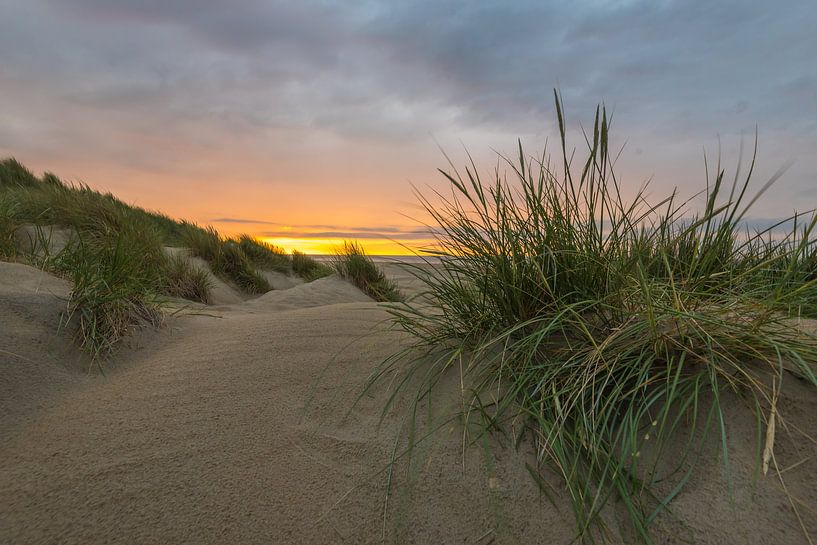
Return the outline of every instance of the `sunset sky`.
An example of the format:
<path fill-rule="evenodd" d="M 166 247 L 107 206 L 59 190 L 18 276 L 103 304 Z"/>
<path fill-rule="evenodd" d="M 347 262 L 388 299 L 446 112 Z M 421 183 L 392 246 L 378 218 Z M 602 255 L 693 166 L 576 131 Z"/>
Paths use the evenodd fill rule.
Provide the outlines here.
<path fill-rule="evenodd" d="M 410 187 L 443 187 L 437 168 L 446 165 L 438 145 L 460 163 L 466 146 L 487 173 L 497 164 L 492 150 L 511 153 L 519 136 L 534 155 L 554 132 L 553 87 L 561 88 L 576 146 L 581 143 L 578 123 L 590 124 L 595 103 L 602 101 L 613 111 L 617 144 L 627 143 L 618 171 L 633 189 L 652 177 L 652 193 L 700 188 L 704 180 L 703 153 L 717 156 L 719 141 L 725 163 L 732 172 L 742 137 L 749 143 L 757 125 L 759 136 L 758 185 L 791 159 L 793 166 L 753 213 L 758 221 L 817 206 L 817 4 L 813 0 L 766 2 L 669 1 L 503 2 L 389 2 L 165 0 L 0 0 L 0 156 L 13 156 L 37 172 L 47 170 L 113 193 L 129 202 L 213 226 L 226 233 L 248 232 L 287 247 L 314 253 L 329 251 L 341 239 L 360 239 L 372 253 L 406 253 L 394 241 L 416 246 L 424 236 L 415 218 L 423 219 Z"/>

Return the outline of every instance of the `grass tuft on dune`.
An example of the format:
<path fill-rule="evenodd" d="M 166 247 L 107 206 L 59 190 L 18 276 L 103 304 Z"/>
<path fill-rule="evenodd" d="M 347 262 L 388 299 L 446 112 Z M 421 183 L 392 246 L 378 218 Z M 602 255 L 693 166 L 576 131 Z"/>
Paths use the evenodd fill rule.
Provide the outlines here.
<path fill-rule="evenodd" d="M 236 239 L 240 248 L 250 261 L 256 266 L 260 268 L 285 273 L 289 273 L 292 267 L 291 258 L 283 249 L 276 246 L 259 240 L 247 234 L 242 234 Z"/>
<path fill-rule="evenodd" d="M 169 256 L 163 246 L 189 246 L 192 254 L 206 259 L 214 273 L 249 294 L 259 294 L 273 289 L 260 270 L 290 272 L 291 260 L 282 250 L 255 240 L 247 234 L 235 239 L 222 238 L 213 227 L 202 228 L 186 221 L 176 221 L 165 215 L 126 204 L 109 193 L 100 193 L 83 184 L 65 183 L 49 172 L 38 178 L 15 159 L 0 160 L 0 259 L 21 259 L 74 281 L 67 317 L 79 322 L 79 344 L 96 356 L 102 356 L 110 352 L 131 329 L 142 324 L 157 324 L 162 316 L 159 311 L 163 297 L 170 296 L 206 303 L 211 300 L 211 287 L 207 273 L 178 256 Z M 54 226 L 71 232 L 70 241 L 55 254 L 51 256 L 49 240 Z M 26 255 L 20 255 L 15 238 L 25 228 L 31 243 Z"/>
<path fill-rule="evenodd" d="M 651 522 L 665 514 L 695 468 L 699 444 L 712 435 L 718 438 L 725 475 L 730 474 L 724 392 L 734 392 L 746 402 L 737 409 L 751 411 L 757 424 L 759 446 L 767 433 L 773 433 L 757 460 L 765 472 L 772 457 L 774 421 L 786 416 L 777 402 L 786 375 L 794 375 L 816 387 L 817 337 L 800 325 L 800 317 L 817 317 L 817 246 L 814 241 L 815 218 L 792 217 L 793 229 L 779 237 L 770 230 L 750 231 L 743 222 L 748 211 L 779 176 L 750 192 L 752 172 L 729 183 L 719 163 L 702 191 L 706 206 L 696 214 L 673 193 L 650 204 L 644 188 L 626 200 L 613 171 L 609 142 L 609 119 L 604 107 L 598 107 L 582 160 L 567 145 L 563 105 L 555 96 L 561 148 L 555 162 L 545 153 L 538 159 L 527 156 L 520 145 L 516 158 L 502 158 L 508 175 L 497 169 L 493 179 L 483 180 L 472 160 L 462 171 L 443 172 L 452 192 L 418 197 L 436 225 L 439 266 L 415 273 L 436 305 L 409 304 L 391 308 L 396 325 L 413 335 L 414 345 L 395 354 L 377 369 L 371 382 L 387 377 L 391 384 L 422 384 L 412 395 L 418 404 L 433 394 L 435 384 L 448 372 L 462 373 L 464 417 L 482 421 L 485 434 L 512 420 L 525 422 L 525 432 L 538 446 L 538 460 L 560 474 L 572 504 L 580 541 L 605 543 L 608 530 L 602 513 L 614 497 L 626 511 L 633 531 L 649 544 Z"/>
<path fill-rule="evenodd" d="M 13 258 L 16 254 L 16 247 L 14 239 L 14 234 L 16 226 L 13 220 L 15 213 L 15 204 L 12 200 L 5 197 L 5 195 L 0 194 L 0 259 L 8 259 Z"/>
<path fill-rule="evenodd" d="M 259 272 L 249 258 L 242 249 L 240 243 L 234 240 L 222 238 L 213 227 L 202 228 L 185 222 L 186 231 L 183 237 L 183 244 L 188 247 L 193 255 L 201 258 L 208 262 L 216 275 L 233 282 L 243 291 L 252 294 L 264 293 L 272 289 L 270 284 Z M 264 249 L 260 245 L 257 249 Z"/>
<path fill-rule="evenodd" d="M 168 295 L 206 304 L 211 304 L 211 296 L 212 282 L 207 272 L 177 254 L 168 257 L 165 265 L 163 293 Z"/>
<path fill-rule="evenodd" d="M 365 293 L 377 301 L 382 302 L 395 302 L 402 301 L 403 297 L 394 281 L 388 279 L 382 269 L 375 264 L 365 253 L 364 249 L 359 243 L 346 241 L 336 253 L 333 263 L 334 268 L 340 276 L 349 280 Z"/>
<path fill-rule="evenodd" d="M 309 282 L 328 276 L 333 273 L 332 268 L 294 249 L 291 255 L 293 272 Z"/>
<path fill-rule="evenodd" d="M 161 309 L 156 297 L 156 287 L 162 283 L 165 263 L 165 257 L 153 234 L 146 234 L 138 228 L 125 228 L 117 232 L 85 232 L 73 246 L 55 259 L 53 268 L 63 272 L 73 283 L 66 320 L 77 319 L 78 325 L 79 345 L 97 358 L 112 351 L 116 344 L 134 328 L 144 324 L 159 325 L 162 319 Z"/>

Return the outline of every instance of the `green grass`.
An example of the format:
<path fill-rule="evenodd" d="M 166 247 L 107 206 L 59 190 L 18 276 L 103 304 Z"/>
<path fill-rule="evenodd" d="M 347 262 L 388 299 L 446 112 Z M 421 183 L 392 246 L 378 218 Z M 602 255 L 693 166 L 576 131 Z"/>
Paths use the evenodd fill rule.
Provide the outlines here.
<path fill-rule="evenodd" d="M 14 234 L 15 230 L 18 226 L 14 220 L 16 203 L 0 194 L 0 259 L 10 259 L 16 256 L 16 252 Z"/>
<path fill-rule="evenodd" d="M 15 159 L 13 158 L 8 158 L 0 161 L 0 187 L 38 187 L 40 182 L 33 173 Z"/>
<path fill-rule="evenodd" d="M 203 303 L 210 304 L 212 284 L 209 274 L 204 270 L 193 264 L 183 257 L 174 255 L 166 258 L 163 274 L 161 292 L 166 295 Z"/>
<path fill-rule="evenodd" d="M 270 291 L 272 287 L 265 277 L 256 269 L 241 249 L 237 242 L 227 239 L 222 245 L 219 257 L 215 262 L 211 263 L 214 272 L 228 278 L 232 279 L 241 290 L 250 294 L 261 294 Z"/>
<path fill-rule="evenodd" d="M 147 324 L 155 326 L 161 322 L 162 316 L 156 297 L 156 286 L 162 282 L 162 270 L 165 258 L 154 234 L 135 226 L 114 232 L 84 232 L 78 241 L 55 258 L 54 269 L 65 274 L 73 283 L 66 319 L 78 321 L 78 343 L 93 355 L 95 360 L 111 352 L 119 342 L 135 328 Z"/>
<path fill-rule="evenodd" d="M 433 305 L 415 303 L 392 307 L 395 324 L 413 336 L 414 346 L 396 353 L 374 372 L 370 385 L 383 378 L 394 384 L 423 384 L 411 393 L 418 404 L 432 398 L 435 384 L 446 374 L 459 371 L 464 388 L 464 418 L 479 417 L 484 434 L 521 415 L 526 436 L 536 443 L 541 463 L 561 474 L 581 542 L 604 541 L 608 530 L 601 513 L 614 497 L 628 513 L 632 531 L 649 544 L 651 521 L 664 513 L 694 470 L 698 448 L 706 438 L 717 437 L 725 475 L 730 472 L 724 392 L 734 392 L 746 402 L 730 409 L 751 410 L 757 422 L 759 446 L 771 418 L 782 418 L 777 402 L 784 374 L 793 373 L 816 387 L 817 338 L 799 327 L 793 318 L 817 316 L 816 249 L 812 234 L 816 220 L 800 218 L 786 237 L 746 230 L 743 222 L 748 211 L 778 176 L 750 192 L 753 163 L 745 177 L 729 182 L 719 164 L 702 189 L 705 208 L 696 215 L 674 193 L 648 204 L 646 188 L 627 201 L 614 174 L 608 144 L 609 121 L 604 108 L 597 109 L 592 132 L 586 135 L 587 155 L 580 160 L 568 146 L 561 102 L 556 98 L 561 147 L 556 161 L 544 153 L 539 160 L 527 156 L 519 144 L 518 158 L 503 158 L 507 175 L 498 168 L 492 180 L 482 181 L 472 160 L 462 171 L 443 172 L 452 192 L 418 196 L 436 226 L 439 266 L 416 270 Z M 770 452 L 759 447 L 758 462 Z"/>
<path fill-rule="evenodd" d="M 19 226 L 30 223 L 36 226 L 57 225 L 73 229 L 78 239 L 57 255 L 48 255 L 46 240 L 38 227 L 34 250 L 29 258 L 33 264 L 69 278 L 73 283 L 66 318 L 77 322 L 79 334 L 78 343 L 97 358 L 107 354 L 134 328 L 142 324 L 157 324 L 160 319 L 159 307 L 155 300 L 162 282 L 162 272 L 165 266 L 161 230 L 153 220 L 154 215 L 126 205 L 109 194 L 100 194 L 83 185 L 65 185 L 50 173 L 38 179 L 14 159 L 0 161 L 0 202 L 3 208 L 4 240 Z M 6 257 L 25 258 L 3 251 Z"/>
<path fill-rule="evenodd" d="M 242 251 L 255 266 L 260 268 L 285 273 L 289 273 L 291 269 L 291 258 L 283 249 L 259 240 L 247 234 L 242 234 L 236 239 Z"/>
<path fill-rule="evenodd" d="M 186 223 L 186 230 L 183 236 L 183 245 L 189 248 L 194 256 L 200 257 L 209 263 L 211 268 L 216 275 L 235 284 L 241 290 L 250 294 L 260 294 L 269 291 L 273 288 L 266 279 L 258 270 L 241 248 L 240 243 L 234 239 L 223 239 L 214 228 L 208 227 L 203 229 L 195 225 Z"/>
<path fill-rule="evenodd" d="M 188 222 L 174 220 L 165 215 L 126 204 L 109 193 L 98 192 L 83 184 L 67 184 L 49 172 L 38 178 L 13 158 L 0 161 L 0 258 L 28 260 L 32 264 L 69 278 L 74 282 L 67 316 L 79 324 L 79 344 L 96 357 L 107 355 L 138 324 L 155 324 L 160 321 L 159 302 L 163 296 L 181 297 L 195 301 L 209 302 L 211 285 L 206 272 L 188 264 L 181 258 L 166 256 L 163 246 L 189 245 L 193 254 L 207 260 L 215 274 L 231 282 L 248 294 L 259 294 L 270 290 L 271 286 L 259 269 L 289 270 L 289 258 L 279 249 L 254 240 L 245 235 L 235 239 L 224 239 L 212 228 L 201 228 Z M 39 228 L 52 225 L 70 229 L 77 239 L 57 255 L 48 255 L 48 245 Z M 22 225 L 34 225 L 37 229 L 36 250 L 20 256 L 15 247 L 14 232 Z"/>
<path fill-rule="evenodd" d="M 211 226 L 203 228 L 191 223 L 183 222 L 185 229 L 182 239 L 182 245 L 190 250 L 193 255 L 201 258 L 209 263 L 213 263 L 218 259 L 221 252 L 222 243 L 222 239 L 217 230 Z"/>
<path fill-rule="evenodd" d="M 325 265 L 306 255 L 301 252 L 294 250 L 291 257 L 292 263 L 292 269 L 294 273 L 303 278 L 308 282 L 333 274 L 332 268 Z"/>
<path fill-rule="evenodd" d="M 387 278 L 381 268 L 376 265 L 365 253 L 360 243 L 346 241 L 337 252 L 333 262 L 333 267 L 341 277 L 348 279 L 365 293 L 377 301 L 382 302 L 395 302 L 402 301 L 403 297 L 395 282 Z"/>

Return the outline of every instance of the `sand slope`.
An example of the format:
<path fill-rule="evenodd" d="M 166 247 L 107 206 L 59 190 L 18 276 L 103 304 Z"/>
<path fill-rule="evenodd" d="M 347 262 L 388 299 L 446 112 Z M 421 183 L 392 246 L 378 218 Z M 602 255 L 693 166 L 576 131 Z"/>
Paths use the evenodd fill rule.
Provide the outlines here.
<path fill-rule="evenodd" d="M 0 415 L 0 543 L 569 543 L 574 531 L 569 506 L 557 495 L 559 510 L 541 496 L 523 464 L 533 459 L 524 447 L 521 455 L 494 440 L 461 453 L 462 431 L 458 425 L 446 426 L 436 439 L 418 449 L 411 462 L 398 464 L 391 499 L 386 507 L 386 477 L 381 473 L 401 432 L 401 411 L 388 415 L 377 429 L 386 392 L 382 387 L 357 400 L 370 369 L 405 339 L 382 328 L 385 310 L 350 285 L 330 277 L 220 308 L 213 315 L 184 315 L 134 349 L 123 349 L 103 377 L 87 377 L 48 358 L 48 352 L 25 344 L 53 327 L 51 300 L 36 289 L 35 273 L 28 267 L 0 263 L 0 307 L 16 297 L 46 297 L 48 310 L 28 318 L 36 329 L 6 328 L 23 322 L 21 317 L 4 318 L 3 340 L 55 377 L 68 373 L 71 378 L 58 392 L 42 389 L 19 372 L 8 373 L 14 360 L 2 359 L 3 394 L 13 396 Z M 658 543 L 800 543 L 805 541 L 783 495 L 771 480 L 762 480 L 756 493 L 746 489 L 747 480 L 739 476 L 733 504 L 725 497 L 717 465 L 694 480 L 676 505 L 679 521 L 658 525 Z M 812 444 L 796 452 L 780 447 L 781 466 L 806 460 L 787 474 L 809 510 L 817 506 L 812 477 L 817 469 L 817 451 Z M 800 427 L 813 425 L 817 405 L 796 404 Z M 737 422 L 736 446 L 746 441 L 746 423 Z M 25 401 L 32 407 L 23 416 L 8 406 Z M 457 383 L 442 386 L 455 401 Z M 736 474 L 745 466 L 741 457 L 732 463 Z M 66 285 L 45 279 L 56 292 Z"/>
<path fill-rule="evenodd" d="M 61 316 L 66 309 L 70 287 L 69 283 L 26 265 L 0 262 L 0 366 L 0 431 L 6 436 L 8 426 L 26 417 L 39 407 L 49 404 L 59 392 L 72 385 L 87 380 L 80 370 L 89 363 L 72 343 L 73 327 L 61 326 Z"/>

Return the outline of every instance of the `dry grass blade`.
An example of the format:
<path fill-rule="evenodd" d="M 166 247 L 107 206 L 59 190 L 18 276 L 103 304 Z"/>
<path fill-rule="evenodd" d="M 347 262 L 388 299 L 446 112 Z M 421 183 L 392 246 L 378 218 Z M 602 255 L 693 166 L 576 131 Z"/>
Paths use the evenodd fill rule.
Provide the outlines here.
<path fill-rule="evenodd" d="M 775 441 L 776 428 L 777 408 L 778 392 L 775 385 L 775 389 L 773 393 L 770 413 L 768 419 L 765 441 L 762 457 L 762 469 L 764 477 L 768 473 L 769 463 L 773 456 L 774 445 Z"/>

